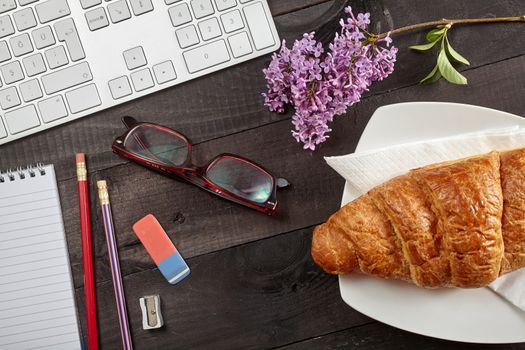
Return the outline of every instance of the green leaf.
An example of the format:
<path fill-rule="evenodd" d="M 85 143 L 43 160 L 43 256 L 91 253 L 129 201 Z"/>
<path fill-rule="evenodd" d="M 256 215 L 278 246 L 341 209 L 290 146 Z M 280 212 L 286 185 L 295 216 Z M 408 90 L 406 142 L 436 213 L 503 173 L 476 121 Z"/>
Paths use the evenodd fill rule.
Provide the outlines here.
<path fill-rule="evenodd" d="M 428 43 L 419 45 L 415 45 L 408 47 L 411 49 L 421 51 L 425 51 L 429 50 L 434 47 L 438 40 Z"/>
<path fill-rule="evenodd" d="M 438 69 L 438 65 L 436 64 L 435 66 L 429 74 L 419 82 L 422 84 L 430 84 L 436 82 L 441 78 L 441 74 L 439 70 Z"/>
<path fill-rule="evenodd" d="M 455 61 L 466 65 L 470 65 L 470 62 L 455 50 L 451 46 L 447 36 L 445 35 L 447 45 L 446 46 L 447 52 L 450 57 Z"/>
<path fill-rule="evenodd" d="M 463 85 L 467 84 L 467 79 L 462 75 L 453 67 L 448 58 L 443 46 L 439 54 L 437 62 L 438 67 L 441 74 L 445 79 L 451 83 Z"/>
<path fill-rule="evenodd" d="M 438 40 L 446 33 L 447 29 L 446 27 L 442 27 L 444 28 L 439 28 L 433 29 L 428 32 L 426 36 L 426 40 L 429 42 L 433 42 Z"/>

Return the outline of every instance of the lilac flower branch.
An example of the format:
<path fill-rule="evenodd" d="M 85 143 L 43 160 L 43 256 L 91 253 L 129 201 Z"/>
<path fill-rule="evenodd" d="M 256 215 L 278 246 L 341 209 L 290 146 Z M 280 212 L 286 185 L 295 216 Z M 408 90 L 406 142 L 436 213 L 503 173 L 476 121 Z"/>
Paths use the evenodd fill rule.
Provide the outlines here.
<path fill-rule="evenodd" d="M 461 63 L 468 64 L 467 60 L 451 47 L 446 33 L 453 25 L 494 22 L 510 22 L 525 21 L 525 16 L 513 17 L 469 19 L 445 19 L 402 27 L 385 33 L 373 34 L 369 32 L 370 13 L 354 15 L 350 6 L 344 9 L 349 18 L 339 20 L 341 28 L 326 49 L 314 39 L 314 32 L 304 34 L 300 40 L 296 40 L 291 48 L 287 48 L 284 39 L 280 51 L 274 54 L 268 68 L 263 70 L 267 83 L 267 92 L 263 94 L 266 106 L 272 111 L 283 113 L 286 105 L 293 105 L 296 111 L 291 120 L 294 127 L 292 134 L 297 141 L 303 143 L 305 149 L 313 150 L 328 138 L 328 134 L 331 130 L 328 125 L 332 122 L 334 117 L 345 113 L 347 108 L 360 101 L 362 94 L 367 91 L 373 82 L 383 80 L 393 72 L 396 59 L 397 48 L 392 45 L 391 35 L 422 28 L 436 27 L 427 34 L 427 43 L 410 47 L 416 50 L 423 51 L 431 49 L 440 41 L 441 48 L 436 67 L 422 82 L 435 82 L 442 76 L 452 83 L 466 83 L 466 79 L 454 69 L 449 60 Z"/>
<path fill-rule="evenodd" d="M 291 120 L 294 127 L 292 134 L 298 142 L 302 142 L 305 149 L 315 150 L 315 146 L 325 141 L 331 129 L 327 126 L 335 116 L 345 113 L 348 107 L 359 101 L 362 95 L 374 81 L 382 80 L 393 72 L 397 49 L 391 45 L 391 38 L 387 36 L 382 38 L 368 34 L 367 29 L 370 22 L 370 14 L 359 14 L 355 16 L 349 6 L 344 10 L 350 16 L 340 21 L 341 28 L 326 50 L 314 38 L 314 33 L 305 33 L 301 40 L 296 40 L 291 49 L 287 48 L 284 40 L 279 53 L 274 54 L 268 68 L 264 72 L 267 82 L 268 91 L 264 93 L 265 103 L 271 111 L 284 112 L 285 104 L 292 104 L 295 108 L 295 113 Z"/>
<path fill-rule="evenodd" d="M 448 25 L 450 27 L 454 25 L 465 24 L 493 23 L 502 22 L 525 22 L 525 15 L 520 16 L 504 17 L 482 18 L 456 19 L 446 19 L 444 18 L 439 20 L 419 23 L 398 28 L 391 31 L 375 35 L 376 37 L 381 38 L 409 31 L 418 29 L 435 27 L 446 26 Z"/>

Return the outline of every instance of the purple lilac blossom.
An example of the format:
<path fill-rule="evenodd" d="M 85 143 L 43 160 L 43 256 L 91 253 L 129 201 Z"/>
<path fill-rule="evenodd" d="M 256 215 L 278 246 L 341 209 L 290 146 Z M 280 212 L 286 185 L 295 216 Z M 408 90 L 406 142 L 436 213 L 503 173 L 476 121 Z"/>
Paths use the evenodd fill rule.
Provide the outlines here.
<path fill-rule="evenodd" d="M 279 53 L 274 53 L 268 68 L 263 70 L 267 83 L 268 92 L 264 93 L 265 105 L 272 111 L 283 113 L 286 104 L 294 105 L 295 111 L 292 121 L 294 128 L 292 135 L 299 142 L 303 143 L 305 149 L 314 150 L 316 146 L 326 140 L 331 129 L 327 126 L 335 116 L 346 113 L 347 108 L 360 100 L 362 95 L 374 81 L 382 80 L 393 72 L 397 49 L 391 45 L 392 40 L 389 36 L 379 39 L 368 34 L 367 29 L 370 23 L 370 13 L 354 15 L 349 5 L 345 10 L 349 17 L 340 21 L 341 30 L 335 37 L 326 50 L 314 38 L 314 33 L 305 33 L 301 39 L 295 41 L 291 49 L 287 48 L 284 39 Z"/>

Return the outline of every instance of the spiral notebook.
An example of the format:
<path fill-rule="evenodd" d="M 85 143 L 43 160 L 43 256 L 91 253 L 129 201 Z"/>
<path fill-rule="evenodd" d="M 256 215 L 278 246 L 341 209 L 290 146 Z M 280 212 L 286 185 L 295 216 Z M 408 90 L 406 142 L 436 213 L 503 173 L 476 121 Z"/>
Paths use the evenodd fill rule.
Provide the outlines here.
<path fill-rule="evenodd" d="M 26 168 L 0 174 L 0 349 L 81 349 L 77 315 L 75 305 L 74 292 L 59 197 L 53 165 Z"/>

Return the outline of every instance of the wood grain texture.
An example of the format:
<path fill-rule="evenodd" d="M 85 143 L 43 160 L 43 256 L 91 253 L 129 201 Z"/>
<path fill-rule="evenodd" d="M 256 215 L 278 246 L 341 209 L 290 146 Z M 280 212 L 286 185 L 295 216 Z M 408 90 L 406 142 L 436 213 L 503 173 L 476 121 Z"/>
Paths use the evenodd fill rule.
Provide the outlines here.
<path fill-rule="evenodd" d="M 268 1 L 271 13 L 275 17 L 295 12 L 299 12 L 301 10 L 331 1 L 332 0 L 289 0 L 287 1 Z"/>
<path fill-rule="evenodd" d="M 493 345 L 452 342 L 442 340 L 419 335 L 401 330 L 378 322 L 372 323 L 319 337 L 277 348 L 281 350 L 297 350 L 322 349 L 326 350 L 347 349 L 387 349 L 392 350 L 417 349 L 438 350 L 442 349 L 455 350 L 465 349 L 468 350 L 482 350 L 525 349 L 525 344 L 513 344 Z"/>
<path fill-rule="evenodd" d="M 172 287 L 156 269 L 133 274 L 123 279 L 135 349 L 252 349 L 277 346 L 349 326 L 372 322 L 368 318 L 346 306 L 339 296 L 337 278 L 323 273 L 310 259 L 311 227 L 283 235 L 187 260 L 191 270 L 190 276 L 179 284 Z M 114 349 L 120 347 L 120 341 L 111 281 L 98 285 L 97 295 L 101 344 L 103 349 Z M 151 294 L 160 294 L 165 325 L 162 329 L 151 331 L 142 330 L 141 313 L 137 298 Z M 83 290 L 79 289 L 76 294 L 81 305 L 83 296 Z M 80 309 L 82 323 L 84 310 Z"/>

